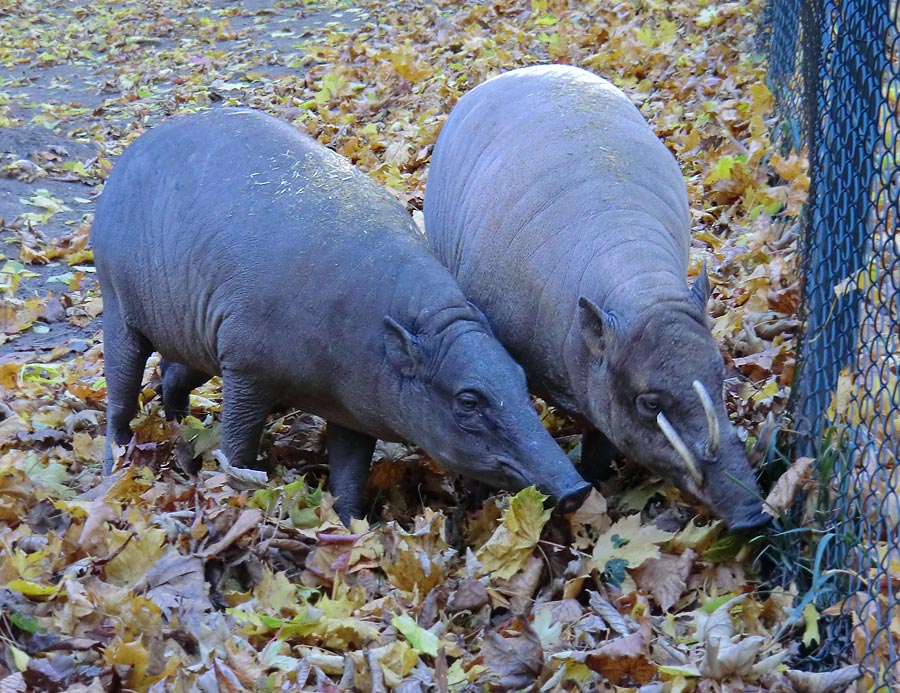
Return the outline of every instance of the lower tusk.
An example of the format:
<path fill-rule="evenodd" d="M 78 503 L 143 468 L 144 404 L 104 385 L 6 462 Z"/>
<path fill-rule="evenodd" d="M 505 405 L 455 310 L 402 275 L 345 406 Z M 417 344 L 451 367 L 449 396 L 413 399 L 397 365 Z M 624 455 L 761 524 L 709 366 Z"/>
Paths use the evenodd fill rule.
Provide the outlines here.
<path fill-rule="evenodd" d="M 703 481 L 703 476 L 693 456 L 683 441 L 662 412 L 657 415 L 657 422 L 661 430 L 667 439 L 683 460 L 691 476 L 698 486 L 702 485 Z"/>
<path fill-rule="evenodd" d="M 708 450 L 711 456 L 715 456 L 717 452 L 719 443 L 719 425 L 718 420 L 712 400 L 704 385 L 698 380 L 694 380 L 692 384 L 700 399 L 706 415 L 709 433 Z"/>

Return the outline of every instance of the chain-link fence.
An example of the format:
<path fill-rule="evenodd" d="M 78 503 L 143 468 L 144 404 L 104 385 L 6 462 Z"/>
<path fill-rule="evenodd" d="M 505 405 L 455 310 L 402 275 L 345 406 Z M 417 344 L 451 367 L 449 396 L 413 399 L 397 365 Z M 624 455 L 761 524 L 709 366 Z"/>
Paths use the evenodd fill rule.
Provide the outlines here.
<path fill-rule="evenodd" d="M 864 690 L 900 691 L 900 468 L 897 463 L 900 446 L 900 232 L 897 227 L 900 208 L 900 23 L 897 0 L 768 0 L 764 29 L 770 60 L 769 79 L 780 108 L 778 143 L 808 155 L 811 178 L 810 200 L 801 225 L 804 333 L 793 395 L 796 452 L 815 457 L 820 491 L 816 502 L 817 520 L 804 554 L 808 589 L 819 590 L 815 604 L 824 616 L 821 646 L 809 654 L 812 667 L 828 668 L 847 661 L 860 661 L 865 669 Z"/>

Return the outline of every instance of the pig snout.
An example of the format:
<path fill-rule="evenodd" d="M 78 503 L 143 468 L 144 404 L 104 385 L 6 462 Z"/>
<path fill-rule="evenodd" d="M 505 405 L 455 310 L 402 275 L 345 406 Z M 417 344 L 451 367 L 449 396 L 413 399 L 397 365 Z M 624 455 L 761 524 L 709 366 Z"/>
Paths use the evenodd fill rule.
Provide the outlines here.
<path fill-rule="evenodd" d="M 757 500 L 746 504 L 730 517 L 725 519 L 726 524 L 730 532 L 737 533 L 752 533 L 764 530 L 772 523 L 773 519 L 770 515 L 762 511 L 761 503 Z"/>
<path fill-rule="evenodd" d="M 549 496 L 549 501 L 561 512 L 567 513 L 577 510 L 590 492 L 592 485 L 581 477 L 569 459 L 558 446 L 551 436 L 542 430 L 547 440 L 532 442 L 521 447 L 515 458 L 499 456 L 495 460 L 508 478 L 507 485 L 511 487 L 520 487 L 534 485 L 543 493 Z"/>
<path fill-rule="evenodd" d="M 562 513 L 568 513 L 573 512 L 579 509 L 589 494 L 592 488 L 591 484 L 585 481 L 581 480 L 581 485 L 577 484 L 569 491 L 561 495 L 556 502 L 557 510 Z"/>
<path fill-rule="evenodd" d="M 726 524 L 731 532 L 748 532 L 761 529 L 773 519 L 762 511 L 761 492 L 743 446 L 721 405 L 716 407 L 705 386 L 698 380 L 694 380 L 692 385 L 699 398 L 705 420 L 702 435 L 696 436 L 690 445 L 679 434 L 662 412 L 657 415 L 658 426 L 677 455 L 680 473 L 675 485 L 692 493 L 711 508 Z"/>
<path fill-rule="evenodd" d="M 711 508 L 725 523 L 731 532 L 744 533 L 764 529 L 774 519 L 763 511 L 762 496 L 753 471 L 748 461 L 742 444 L 736 434 L 731 434 L 713 464 L 706 467 L 708 480 L 704 485 L 704 493 Z"/>

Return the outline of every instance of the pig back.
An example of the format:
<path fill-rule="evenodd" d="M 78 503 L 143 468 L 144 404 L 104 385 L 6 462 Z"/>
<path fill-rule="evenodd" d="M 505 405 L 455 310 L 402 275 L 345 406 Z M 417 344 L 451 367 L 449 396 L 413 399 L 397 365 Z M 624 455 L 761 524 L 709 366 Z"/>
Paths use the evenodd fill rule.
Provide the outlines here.
<path fill-rule="evenodd" d="M 570 405 L 561 356 L 564 341 L 577 322 L 577 298 L 583 294 L 609 309 L 631 312 L 669 295 L 685 296 L 689 241 L 689 213 L 685 186 L 677 163 L 624 94 L 609 82 L 578 68 L 557 65 L 518 69 L 487 81 L 464 96 L 450 114 L 433 151 L 424 210 L 427 235 L 439 258 L 457 277 L 464 292 L 485 312 L 501 341 L 531 374 L 542 374 L 544 382 L 534 383 L 564 406 Z"/>
<path fill-rule="evenodd" d="M 208 372 L 220 372 L 222 360 L 264 363 L 277 376 L 307 367 L 313 375 L 335 371 L 338 359 L 375 359 L 380 352 L 381 322 L 402 290 L 381 278 L 399 268 L 415 268 L 428 277 L 441 270 L 403 207 L 361 171 L 285 123 L 257 111 L 224 109 L 167 121 L 139 138 L 122 156 L 110 176 L 98 206 L 92 237 L 104 298 L 117 301 L 130 325 L 146 336 L 164 356 Z M 286 326 L 287 332 L 273 333 L 272 324 Z"/>

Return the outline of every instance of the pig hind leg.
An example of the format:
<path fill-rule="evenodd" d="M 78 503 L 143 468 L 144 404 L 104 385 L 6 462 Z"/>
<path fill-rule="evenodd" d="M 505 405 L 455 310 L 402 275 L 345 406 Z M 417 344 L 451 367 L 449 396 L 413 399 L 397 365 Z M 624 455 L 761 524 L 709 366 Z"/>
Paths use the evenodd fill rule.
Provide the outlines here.
<path fill-rule="evenodd" d="M 121 314 L 121 309 L 115 296 L 106 292 L 103 321 L 104 345 L 104 365 L 107 388 L 107 448 L 103 474 L 110 474 L 114 462 L 111 449 L 111 442 L 122 447 L 132 439 L 130 423 L 136 414 L 144 369 L 147 359 L 154 349 L 146 337 L 126 324 Z"/>
<path fill-rule="evenodd" d="M 334 509 L 345 524 L 349 524 L 350 519 L 364 517 L 365 488 L 369 472 L 376 439 L 370 436 L 348 429 L 333 422 L 328 422 L 326 435 L 329 460 L 330 486 L 331 493 L 336 497 Z"/>
<path fill-rule="evenodd" d="M 189 396 L 191 391 L 207 382 L 212 377 L 208 374 L 176 362 L 161 358 L 160 365 L 162 377 L 162 396 L 165 413 L 167 420 L 182 420 L 189 412 Z"/>
<path fill-rule="evenodd" d="M 261 465 L 257 461 L 260 440 L 267 417 L 274 400 L 273 391 L 241 373 L 222 370 L 223 392 L 221 426 L 221 443 L 222 451 L 232 466 L 237 467 L 259 469 Z"/>

